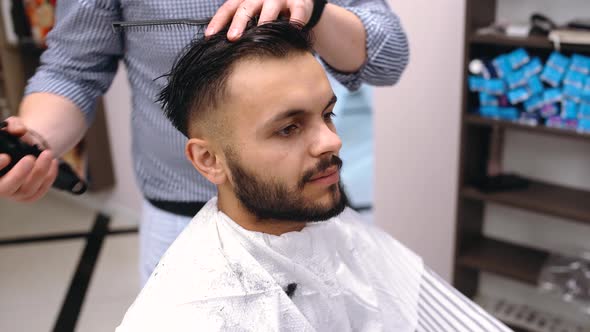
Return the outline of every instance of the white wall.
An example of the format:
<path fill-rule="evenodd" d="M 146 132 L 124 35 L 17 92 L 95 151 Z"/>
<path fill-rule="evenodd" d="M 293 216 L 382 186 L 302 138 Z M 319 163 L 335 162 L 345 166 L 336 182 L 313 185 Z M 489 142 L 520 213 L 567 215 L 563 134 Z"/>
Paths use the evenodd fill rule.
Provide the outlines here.
<path fill-rule="evenodd" d="M 375 203 L 375 222 L 423 257 L 428 265 L 448 280 L 451 276 L 454 239 L 458 166 L 464 23 L 465 1 L 391 0 L 392 8 L 401 18 L 410 40 L 410 63 L 400 83 L 394 87 L 377 89 L 375 95 L 376 184 Z"/>

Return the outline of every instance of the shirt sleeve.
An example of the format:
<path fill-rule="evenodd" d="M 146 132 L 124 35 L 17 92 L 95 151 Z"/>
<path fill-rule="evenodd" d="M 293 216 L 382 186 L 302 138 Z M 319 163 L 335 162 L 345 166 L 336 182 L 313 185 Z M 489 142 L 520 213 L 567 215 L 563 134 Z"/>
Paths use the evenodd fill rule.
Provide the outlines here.
<path fill-rule="evenodd" d="M 422 283 L 419 300 L 418 313 L 418 325 L 417 332 L 429 332 L 450 331 L 463 332 L 496 331 L 507 332 L 512 330 L 485 311 L 448 284 L 441 278 L 428 268 L 425 268 Z"/>
<path fill-rule="evenodd" d="M 399 18 L 384 0 L 334 0 L 333 3 L 354 13 L 361 21 L 366 31 L 366 41 L 367 59 L 365 63 L 357 72 L 345 73 L 339 71 L 324 62 L 329 73 L 347 88 L 352 91 L 358 89 L 362 83 L 378 86 L 392 85 L 397 83 L 408 62 L 409 56 L 409 48 L 406 34 L 403 29 Z"/>
<path fill-rule="evenodd" d="M 25 90 L 25 95 L 37 92 L 45 92 L 59 95 L 68 99 L 78 106 L 84 114 L 87 124 L 90 124 L 94 116 L 95 104 L 98 97 L 106 92 L 112 81 L 116 72 L 119 60 L 123 53 L 123 42 L 120 34 L 113 32 L 111 25 L 113 21 L 120 20 L 121 15 L 118 1 L 110 0 L 70 0 L 57 2 L 55 26 L 47 37 L 47 50 L 41 55 L 41 64 L 29 82 Z"/>

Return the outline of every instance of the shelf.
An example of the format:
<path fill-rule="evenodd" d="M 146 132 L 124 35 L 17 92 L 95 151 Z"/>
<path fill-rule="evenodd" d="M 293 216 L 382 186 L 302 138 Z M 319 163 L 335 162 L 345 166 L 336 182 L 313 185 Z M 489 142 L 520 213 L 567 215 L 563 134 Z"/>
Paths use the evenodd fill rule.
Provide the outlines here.
<path fill-rule="evenodd" d="M 475 45 L 507 46 L 514 47 L 521 47 L 553 50 L 554 46 L 552 42 L 548 40 L 548 38 L 540 36 L 518 37 L 510 37 L 498 34 L 474 34 L 469 38 L 470 44 Z M 568 44 L 561 44 L 560 47 L 561 51 L 568 52 L 573 52 L 590 53 L 590 45 Z"/>
<path fill-rule="evenodd" d="M 583 140 L 590 141 L 590 133 L 582 133 L 570 130 L 548 127 L 543 125 L 533 126 L 523 124 L 511 121 L 492 119 L 494 118 L 488 118 L 473 114 L 469 114 L 464 117 L 465 123 L 474 125 L 485 126 L 495 126 L 497 125 L 503 128 L 507 128 L 539 134 L 545 134 Z"/>
<path fill-rule="evenodd" d="M 570 315 L 569 317 L 560 314 L 552 313 L 538 307 L 536 303 L 532 303 L 528 301 L 515 301 L 513 297 L 506 298 L 480 294 L 473 299 L 484 310 L 504 323 L 516 332 L 538 332 L 561 331 L 569 331 L 590 332 L 585 326 L 586 324 L 579 324 L 587 318 L 580 316 L 580 320 L 572 320 Z"/>
<path fill-rule="evenodd" d="M 473 187 L 468 186 L 461 189 L 461 195 L 465 198 L 467 198 L 496 203 L 540 213 L 561 217 L 584 223 L 590 224 L 590 192 L 545 183 L 538 181 L 531 181 L 528 188 L 519 190 L 490 193 L 484 193 Z"/>
<path fill-rule="evenodd" d="M 463 267 L 473 268 L 506 277 L 532 285 L 536 285 L 542 267 L 548 257 L 548 253 L 537 250 L 486 238 L 483 238 L 470 248 L 461 253 L 457 259 L 457 264 Z"/>

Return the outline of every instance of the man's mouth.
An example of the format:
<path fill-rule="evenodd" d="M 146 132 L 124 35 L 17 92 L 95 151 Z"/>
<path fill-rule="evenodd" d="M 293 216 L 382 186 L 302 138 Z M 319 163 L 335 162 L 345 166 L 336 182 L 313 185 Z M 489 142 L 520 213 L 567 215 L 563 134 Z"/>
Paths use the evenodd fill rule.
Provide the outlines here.
<path fill-rule="evenodd" d="M 339 168 L 336 166 L 331 166 L 331 167 L 320 173 L 319 173 L 311 178 L 310 181 L 314 181 L 319 179 L 322 178 L 327 177 L 337 172 L 338 172 Z"/>
<path fill-rule="evenodd" d="M 323 184 L 330 185 L 338 182 L 339 180 L 339 167 L 337 166 L 332 166 L 323 172 L 319 173 L 311 178 L 309 182 L 316 184 Z"/>

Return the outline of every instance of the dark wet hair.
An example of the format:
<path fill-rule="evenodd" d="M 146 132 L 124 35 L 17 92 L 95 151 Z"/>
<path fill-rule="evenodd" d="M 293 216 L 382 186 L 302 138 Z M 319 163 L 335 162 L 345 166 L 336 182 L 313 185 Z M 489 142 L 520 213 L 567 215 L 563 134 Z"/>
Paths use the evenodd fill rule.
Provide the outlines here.
<path fill-rule="evenodd" d="M 164 75 L 168 80 L 166 85 L 159 94 L 157 101 L 161 103 L 166 116 L 178 130 L 188 137 L 189 122 L 199 116 L 216 108 L 226 94 L 226 84 L 234 64 L 241 60 L 266 57 L 283 58 L 295 53 L 309 52 L 313 53 L 311 32 L 300 25 L 281 20 L 270 22 L 259 26 L 252 20 L 240 38 L 236 41 L 231 42 L 227 40 L 227 28 L 208 38 L 203 38 L 193 41 L 176 61 L 170 73 Z"/>

